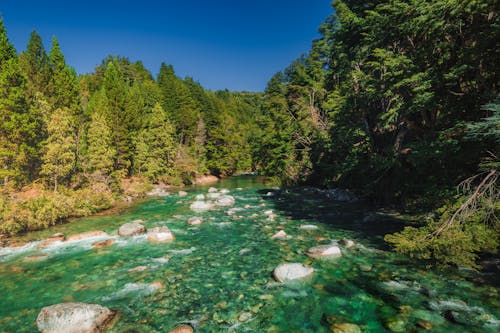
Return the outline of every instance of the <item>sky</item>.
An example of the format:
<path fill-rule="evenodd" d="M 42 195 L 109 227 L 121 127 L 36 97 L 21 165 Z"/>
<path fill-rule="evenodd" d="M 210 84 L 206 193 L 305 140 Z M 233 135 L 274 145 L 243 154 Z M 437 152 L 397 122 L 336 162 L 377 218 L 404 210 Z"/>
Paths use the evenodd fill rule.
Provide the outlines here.
<path fill-rule="evenodd" d="M 141 60 L 147 69 L 156 76 L 162 62 L 173 65 L 176 72 L 181 77 L 190 76 L 207 88 L 213 90 L 225 89 L 243 91 L 262 91 L 272 75 L 288 66 L 291 62 L 310 49 L 312 40 L 319 37 L 318 27 L 332 11 L 329 0 L 145 0 L 138 1 L 132 0 L 80 0 L 0 0 L 0 15 L 3 19 L 10 40 L 19 52 L 25 50 L 31 31 L 36 30 L 41 36 L 48 53 L 53 35 L 57 37 L 68 64 L 80 74 L 90 73 L 108 54 L 126 57 L 133 61 Z"/>

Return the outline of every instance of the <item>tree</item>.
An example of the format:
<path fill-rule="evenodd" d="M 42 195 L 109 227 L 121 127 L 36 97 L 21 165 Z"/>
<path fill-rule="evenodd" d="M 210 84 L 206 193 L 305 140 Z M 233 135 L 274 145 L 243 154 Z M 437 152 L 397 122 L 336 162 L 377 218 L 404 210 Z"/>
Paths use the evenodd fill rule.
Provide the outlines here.
<path fill-rule="evenodd" d="M 112 139 L 111 132 L 107 124 L 104 116 L 100 112 L 95 112 L 92 116 L 87 135 L 87 145 L 88 145 L 86 157 L 86 169 L 89 179 L 93 182 L 106 183 L 109 176 L 113 170 L 114 160 L 116 153 L 115 149 L 112 146 Z"/>
<path fill-rule="evenodd" d="M 153 108 L 148 120 L 146 127 L 137 135 L 135 147 L 136 147 L 135 166 L 136 172 L 145 176 L 152 181 L 157 181 L 172 172 L 173 167 L 176 154 L 176 146 L 174 138 L 174 128 L 166 116 L 164 111 L 158 102 Z"/>
<path fill-rule="evenodd" d="M 72 118 L 68 108 L 59 108 L 54 111 L 51 117 L 48 127 L 49 136 L 47 142 L 43 159 L 41 174 L 47 176 L 49 180 L 53 183 L 55 193 L 61 181 L 67 179 L 73 169 L 76 158 L 75 153 L 75 138 L 74 129 L 72 125 Z"/>
<path fill-rule="evenodd" d="M 26 51 L 19 56 L 19 61 L 22 71 L 25 75 L 27 80 L 27 95 L 30 100 L 34 100 L 37 93 L 41 93 L 46 99 L 49 94 L 49 88 L 52 74 L 51 69 L 50 60 L 45 50 L 41 37 L 36 31 L 32 31 L 27 47 Z"/>

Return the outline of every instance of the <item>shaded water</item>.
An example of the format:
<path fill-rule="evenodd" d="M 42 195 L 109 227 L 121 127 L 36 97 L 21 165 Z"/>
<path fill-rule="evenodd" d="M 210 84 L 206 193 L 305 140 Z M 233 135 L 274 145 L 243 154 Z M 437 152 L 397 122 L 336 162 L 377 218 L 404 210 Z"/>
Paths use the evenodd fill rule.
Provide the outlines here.
<path fill-rule="evenodd" d="M 229 207 L 197 213 L 188 209 L 197 194 L 207 193 L 207 188 L 195 188 L 185 197 L 172 196 L 147 200 L 119 215 L 88 218 L 42 232 L 28 234 L 29 238 L 40 239 L 56 232 L 62 232 L 68 235 L 90 230 L 104 230 L 117 240 L 111 246 L 98 250 L 92 249 L 91 243 L 108 237 L 63 243 L 38 250 L 36 242 L 22 248 L 0 250 L 0 332 L 37 332 L 34 320 L 42 307 L 61 302 L 74 301 L 99 304 L 121 311 L 121 317 L 110 332 L 167 332 L 180 323 L 190 323 L 200 332 L 330 332 L 330 324 L 355 323 L 365 332 L 423 332 L 426 328 L 434 332 L 495 332 L 499 331 L 500 307 L 499 289 L 485 284 L 479 285 L 469 281 L 476 277 L 474 272 L 454 270 L 439 271 L 420 266 L 409 259 L 388 251 L 381 240 L 384 233 L 400 225 L 387 222 L 380 225 L 363 221 L 365 206 L 335 203 L 312 190 L 305 189 L 277 193 L 267 189 L 257 177 L 235 177 L 221 182 L 216 187 L 229 189 L 236 200 L 232 216 L 228 215 Z M 122 239 L 115 234 L 120 224 L 141 218 L 147 228 L 166 225 L 175 233 L 176 240 L 169 244 L 152 244 L 143 236 Z M 315 273 L 311 281 L 286 285 L 275 283 L 270 273 L 281 262 L 297 262 L 313 265 Z M 332 260 L 312 260 L 303 253 L 312 246 L 331 243 L 344 237 L 352 239 L 358 244 L 354 249 L 342 249 L 343 257 Z M 192 216 L 202 216 L 205 222 L 199 226 L 190 226 L 185 222 Z M 290 236 L 284 240 L 270 239 L 281 228 Z M 48 255 L 40 261 L 26 261 L 27 256 L 40 253 Z M 319 227 L 314 230 L 303 230 L 300 225 L 312 225 Z M 272 221 L 265 213 L 271 209 L 276 216 Z"/>

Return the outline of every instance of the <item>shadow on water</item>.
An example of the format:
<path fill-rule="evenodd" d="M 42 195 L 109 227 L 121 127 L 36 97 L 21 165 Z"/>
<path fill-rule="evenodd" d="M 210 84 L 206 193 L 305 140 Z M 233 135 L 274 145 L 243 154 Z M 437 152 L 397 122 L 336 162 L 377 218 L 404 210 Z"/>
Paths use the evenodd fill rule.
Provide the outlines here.
<path fill-rule="evenodd" d="M 290 188 L 280 190 L 268 189 L 264 189 L 257 191 L 262 198 L 273 206 L 282 214 L 293 220 L 306 220 L 311 222 L 316 221 L 336 229 L 348 231 L 355 237 L 362 238 L 379 247 L 388 248 L 387 244 L 383 239 L 386 234 L 398 232 L 402 230 L 405 225 L 405 221 L 396 218 L 378 214 L 374 214 L 374 208 L 365 202 L 358 202 L 352 203 L 335 201 L 326 197 L 324 193 L 317 189 L 313 188 Z"/>

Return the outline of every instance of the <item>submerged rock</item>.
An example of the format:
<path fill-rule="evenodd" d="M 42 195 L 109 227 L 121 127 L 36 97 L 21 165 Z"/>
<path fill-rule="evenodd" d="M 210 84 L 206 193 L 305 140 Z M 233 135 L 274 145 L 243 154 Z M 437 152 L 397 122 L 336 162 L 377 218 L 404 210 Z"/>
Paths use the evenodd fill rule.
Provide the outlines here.
<path fill-rule="evenodd" d="M 36 325 L 41 332 L 48 333 L 91 333 L 102 332 L 110 324 L 116 313 L 105 307 L 96 304 L 74 303 L 63 303 L 45 307 L 43 307 L 36 320 Z"/>
<path fill-rule="evenodd" d="M 332 333 L 360 333 L 362 332 L 359 326 L 355 324 L 349 323 L 337 323 L 339 324 L 335 324 L 331 325 L 330 329 Z"/>
<path fill-rule="evenodd" d="M 339 244 L 346 248 L 350 248 L 355 246 L 356 245 L 354 241 L 344 238 L 342 238 L 339 242 Z"/>
<path fill-rule="evenodd" d="M 199 201 L 195 201 L 190 205 L 190 209 L 196 211 L 206 211 L 212 209 L 214 206 L 215 205 L 211 202 Z"/>
<path fill-rule="evenodd" d="M 155 242 L 166 242 L 173 241 L 175 238 L 173 234 L 170 229 L 166 226 L 161 226 L 163 227 L 156 227 L 149 230 L 148 233 L 147 237 L 148 241 Z"/>
<path fill-rule="evenodd" d="M 179 197 L 184 197 L 188 195 L 189 194 L 185 191 L 179 191 L 178 194 Z"/>
<path fill-rule="evenodd" d="M 168 332 L 171 333 L 193 333 L 194 331 L 192 327 L 193 326 L 183 324 L 183 325 L 178 326 L 170 331 Z"/>
<path fill-rule="evenodd" d="M 314 269 L 310 266 L 298 263 L 282 263 L 275 268 L 273 273 L 274 278 L 279 282 L 286 282 L 288 281 L 302 279 L 310 276 L 314 273 Z"/>
<path fill-rule="evenodd" d="M 187 224 L 192 225 L 198 225 L 202 224 L 203 220 L 201 217 L 192 217 L 188 219 Z"/>
<path fill-rule="evenodd" d="M 65 237 L 66 236 L 62 233 L 56 233 L 46 239 L 41 241 L 41 242 L 38 246 L 38 248 L 43 248 L 51 245 L 55 243 L 58 243 L 64 241 Z"/>
<path fill-rule="evenodd" d="M 171 195 L 169 194 L 171 193 L 167 192 L 165 188 L 161 187 L 157 187 L 153 189 L 147 192 L 146 191 L 146 196 L 153 197 L 151 196 L 156 196 L 163 197 Z"/>
<path fill-rule="evenodd" d="M 145 226 L 141 224 L 135 222 L 131 222 L 123 225 L 118 229 L 118 232 L 119 236 L 124 237 L 130 237 L 138 235 L 143 234 L 147 231 Z"/>
<path fill-rule="evenodd" d="M 275 239 L 283 239 L 287 238 L 287 235 L 285 231 L 281 230 L 275 234 L 270 238 Z"/>
<path fill-rule="evenodd" d="M 103 247 L 108 247 L 113 244 L 116 240 L 112 238 L 102 241 L 96 242 L 92 244 L 92 248 L 96 249 L 105 248 Z"/>
<path fill-rule="evenodd" d="M 106 232 L 102 231 L 90 231 L 82 233 L 73 235 L 67 237 L 66 241 L 73 241 L 80 240 L 88 238 L 103 237 L 109 236 Z"/>
<path fill-rule="evenodd" d="M 215 201 L 215 205 L 223 207 L 230 206 L 231 206 L 235 204 L 235 198 L 229 195 L 224 195 L 220 197 Z"/>
<path fill-rule="evenodd" d="M 305 252 L 307 255 L 314 258 L 328 258 L 339 257 L 342 255 L 339 247 L 335 245 L 320 245 L 311 248 Z"/>
<path fill-rule="evenodd" d="M 238 320 L 241 322 L 245 322 L 251 319 L 252 317 L 252 313 L 248 312 L 244 312 L 240 314 L 239 313 Z"/>
<path fill-rule="evenodd" d="M 24 258 L 24 261 L 27 262 L 37 262 L 45 260 L 49 257 L 47 254 L 34 254 L 29 256 L 28 256 Z"/>

